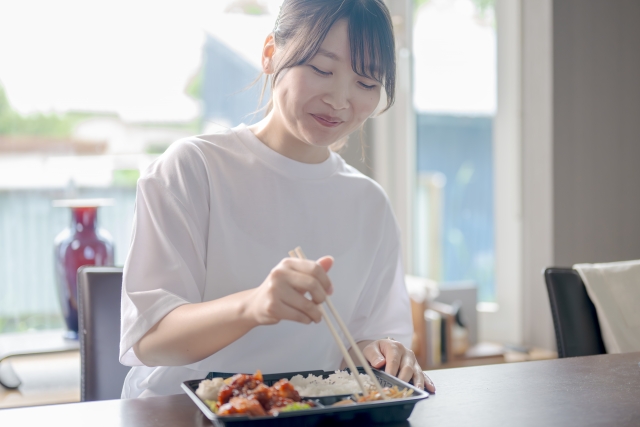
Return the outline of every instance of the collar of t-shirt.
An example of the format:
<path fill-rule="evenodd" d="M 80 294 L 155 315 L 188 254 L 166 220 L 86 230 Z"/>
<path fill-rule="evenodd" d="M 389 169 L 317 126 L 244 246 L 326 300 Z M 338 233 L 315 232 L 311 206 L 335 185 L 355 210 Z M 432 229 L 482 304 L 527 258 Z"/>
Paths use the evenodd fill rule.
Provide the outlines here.
<path fill-rule="evenodd" d="M 334 152 L 330 150 L 330 156 L 323 162 L 316 164 L 311 164 L 299 162 L 282 155 L 270 148 L 256 137 L 246 125 L 240 124 L 237 128 L 239 138 L 245 147 L 270 168 L 283 175 L 296 179 L 317 180 L 326 178 L 332 175 L 338 168 L 340 157 Z"/>

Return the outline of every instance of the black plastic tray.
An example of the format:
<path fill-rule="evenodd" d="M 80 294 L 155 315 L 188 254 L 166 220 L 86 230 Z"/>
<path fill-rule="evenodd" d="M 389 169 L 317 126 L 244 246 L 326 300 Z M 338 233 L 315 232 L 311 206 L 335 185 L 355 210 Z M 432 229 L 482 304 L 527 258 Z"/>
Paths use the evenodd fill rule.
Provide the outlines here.
<path fill-rule="evenodd" d="M 349 396 L 345 395 L 314 397 L 305 398 L 319 403 L 324 406 L 299 411 L 283 412 L 276 416 L 251 417 L 245 416 L 217 416 L 210 409 L 195 393 L 201 380 L 193 380 L 184 382 L 181 386 L 203 413 L 208 418 L 217 426 L 234 425 L 238 423 L 250 423 L 252 427 L 263 426 L 315 426 L 319 424 L 327 425 L 334 421 L 339 422 L 383 423 L 404 421 L 409 417 L 416 403 L 428 397 L 428 393 L 381 371 L 372 369 L 383 387 L 391 387 L 395 385 L 400 389 L 407 388 L 413 390 L 413 395 L 407 398 L 359 403 L 354 405 L 331 407 L 332 404 Z M 320 370 L 263 375 L 264 383 L 269 386 L 283 378 L 289 379 L 298 374 L 305 376 L 309 374 L 326 377 L 334 373 Z M 226 378 L 235 374 L 211 372 L 206 378 Z M 358 368 L 360 373 L 365 373 L 363 368 Z"/>

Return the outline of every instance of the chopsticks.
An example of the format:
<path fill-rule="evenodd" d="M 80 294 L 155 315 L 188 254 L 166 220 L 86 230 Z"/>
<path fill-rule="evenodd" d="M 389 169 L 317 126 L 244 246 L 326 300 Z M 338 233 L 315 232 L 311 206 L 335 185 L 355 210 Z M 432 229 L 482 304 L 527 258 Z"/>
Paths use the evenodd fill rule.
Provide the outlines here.
<path fill-rule="evenodd" d="M 385 394 L 377 378 L 371 369 L 368 362 L 350 333 L 338 312 L 335 308 L 328 295 L 325 301 L 334 317 L 366 372 L 375 386 L 378 392 L 383 400 L 390 400 Z M 325 310 L 323 304 L 319 305 L 322 316 L 340 349 L 349 368 L 359 385 L 362 391 L 364 396 L 369 394 L 360 377 L 359 372 L 356 367 L 354 362 Z M 289 251 L 289 255 L 293 258 L 307 259 L 301 248 L 298 245 L 294 250 Z"/>

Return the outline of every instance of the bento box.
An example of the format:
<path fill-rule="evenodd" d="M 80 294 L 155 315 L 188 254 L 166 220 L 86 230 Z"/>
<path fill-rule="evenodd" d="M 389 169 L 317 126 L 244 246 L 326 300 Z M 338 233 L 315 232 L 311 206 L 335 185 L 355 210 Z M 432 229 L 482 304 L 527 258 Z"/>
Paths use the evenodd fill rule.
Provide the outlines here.
<path fill-rule="evenodd" d="M 247 423 L 254 427 L 261 426 L 304 426 L 329 425 L 333 422 L 376 423 L 403 422 L 408 418 L 413 410 L 415 404 L 429 396 L 427 392 L 377 369 L 372 370 L 383 388 L 396 386 L 401 389 L 408 388 L 413 392 L 412 396 L 397 399 L 372 401 L 343 406 L 330 406 L 352 395 L 340 395 L 316 397 L 301 397 L 315 403 L 317 407 L 289 412 L 281 412 L 275 416 L 252 416 L 242 415 L 218 416 L 195 394 L 201 380 L 192 380 L 184 382 L 181 386 L 203 413 L 215 426 L 235 426 L 239 423 Z M 311 374 L 325 378 L 334 372 L 318 371 L 295 372 L 263 375 L 263 383 L 269 387 L 281 379 L 289 380 L 296 375 L 307 376 Z M 230 373 L 220 373 L 212 372 L 204 379 L 221 378 L 227 378 L 235 375 Z M 363 368 L 358 368 L 360 373 L 365 373 Z"/>

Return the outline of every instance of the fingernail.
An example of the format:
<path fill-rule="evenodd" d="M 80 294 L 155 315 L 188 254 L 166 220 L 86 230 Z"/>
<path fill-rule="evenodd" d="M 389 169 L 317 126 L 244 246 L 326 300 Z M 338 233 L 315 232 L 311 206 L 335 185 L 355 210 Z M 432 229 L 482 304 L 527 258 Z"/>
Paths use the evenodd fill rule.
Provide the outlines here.
<path fill-rule="evenodd" d="M 385 359 L 381 357 L 377 357 L 373 362 L 374 365 L 377 365 L 385 361 Z"/>

